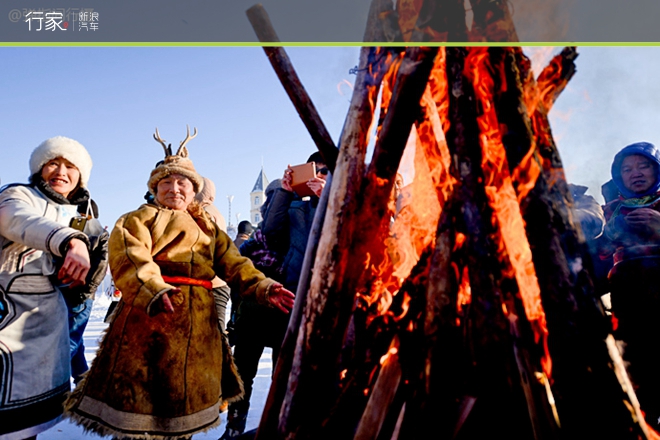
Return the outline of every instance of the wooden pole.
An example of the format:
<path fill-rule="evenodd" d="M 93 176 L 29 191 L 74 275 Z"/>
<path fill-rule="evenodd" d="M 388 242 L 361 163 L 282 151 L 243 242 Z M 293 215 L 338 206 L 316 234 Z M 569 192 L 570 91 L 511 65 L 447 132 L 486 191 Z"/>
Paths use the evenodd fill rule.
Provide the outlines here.
<path fill-rule="evenodd" d="M 497 70 L 504 74 L 495 103 L 501 116 L 500 123 L 518 134 L 503 138 L 513 175 L 522 167 L 528 168 L 522 175 L 528 174 L 531 166 L 537 167 L 540 171 L 530 190 L 520 191 L 524 183 L 519 177 L 517 188 L 535 268 L 541 290 L 541 297 L 547 320 L 549 350 L 552 360 L 552 388 L 561 424 L 561 432 L 566 438 L 605 437 L 631 439 L 648 436 L 639 411 L 634 404 L 636 399 L 630 385 L 619 381 L 624 376 L 616 369 L 621 363 L 616 350 L 610 350 L 608 346 L 610 327 L 594 288 L 581 237 L 572 221 L 571 207 L 572 203 L 558 150 L 551 133 L 545 103 L 554 101 L 558 93 L 545 94 L 547 99 L 539 99 L 522 92 L 538 89 L 531 72 L 531 65 L 519 48 L 491 48 L 491 58 L 504 61 L 505 67 Z M 563 52 L 553 65 L 553 77 L 558 85 L 556 90 L 560 91 L 575 70 L 573 63 L 575 55 L 570 48 Z M 604 418 L 608 420 L 606 427 L 599 422 Z M 528 111 L 513 111 L 522 108 Z M 543 88 L 549 90 L 550 84 Z"/>
<path fill-rule="evenodd" d="M 298 418 L 307 416 L 305 408 L 292 408 L 292 400 L 298 390 L 300 369 L 305 368 L 301 359 L 303 347 L 301 339 L 307 325 L 310 303 L 319 301 L 318 297 L 325 298 L 330 294 L 330 289 L 323 287 L 323 291 L 319 292 L 320 286 L 325 283 L 318 278 L 323 274 L 333 273 L 333 279 L 342 278 L 346 269 L 346 261 L 335 261 L 333 256 L 340 249 L 349 249 L 354 225 L 354 219 L 359 207 L 358 201 L 365 165 L 365 155 L 380 82 L 392 60 L 382 48 L 362 48 L 360 60 L 360 68 L 355 83 L 353 96 L 342 135 L 341 146 L 336 169 L 333 175 L 333 183 L 328 204 L 328 209 L 319 244 L 312 282 L 296 348 L 294 360 L 288 379 L 287 395 L 280 414 L 280 424 L 277 435 L 281 436 L 293 432 L 300 423 Z M 333 293 L 333 300 L 337 301 L 338 293 Z M 305 391 L 314 394 L 315 390 L 310 389 Z"/>
<path fill-rule="evenodd" d="M 327 255 L 329 243 L 345 241 L 350 234 L 349 229 L 353 213 L 358 209 L 357 198 L 364 169 L 364 155 L 366 151 L 369 128 L 371 124 L 380 82 L 384 73 L 392 62 L 392 57 L 389 51 L 375 47 L 366 47 L 361 50 L 358 73 L 353 91 L 353 95 L 342 134 L 341 147 L 336 168 L 332 175 L 332 183 L 329 187 L 327 209 L 318 245 L 317 255 L 322 259 Z M 269 395 L 257 435 L 257 439 L 272 439 L 283 438 L 287 435 L 286 426 L 281 430 L 279 426 L 280 418 L 286 423 L 288 410 L 282 408 L 282 401 L 290 388 L 295 388 L 297 381 L 296 369 L 301 367 L 293 364 L 295 356 L 289 352 L 297 342 L 296 332 L 302 330 L 301 323 L 296 330 L 289 327 L 285 341 L 284 358 L 278 364 L 275 371 L 274 386 Z M 297 301 L 294 322 L 299 322 L 298 314 L 305 303 Z M 319 262 L 315 261 L 314 266 L 319 266 Z M 300 295 L 305 298 L 309 301 L 307 295 Z"/>
<path fill-rule="evenodd" d="M 387 416 L 388 410 L 394 399 L 402 378 L 402 373 L 397 352 L 395 351 L 388 355 L 375 383 L 374 388 L 365 408 L 355 433 L 354 440 L 369 440 L 378 438 L 379 434 Z M 398 338 L 395 337 L 391 348 L 398 347 Z"/>
<path fill-rule="evenodd" d="M 335 231 L 329 240 L 340 239 L 342 233 L 349 234 L 348 229 L 343 227 L 351 216 L 351 211 L 356 209 L 356 194 L 359 189 L 364 167 L 364 156 L 377 95 L 383 76 L 393 61 L 392 51 L 372 47 L 362 49 L 360 56 L 359 67 L 350 108 L 346 119 L 341 141 L 343 146 L 337 166 L 333 172 L 332 184 L 328 186 L 327 197 L 331 202 L 326 217 L 332 225 L 323 227 Z M 285 396 L 290 375 L 295 387 L 296 375 L 290 370 L 295 370 L 293 363 L 293 353 L 297 339 L 301 312 L 306 304 L 307 289 L 311 275 L 307 262 L 313 262 L 310 252 L 325 255 L 328 240 L 316 244 L 324 248 L 319 251 L 308 246 L 303 276 L 306 282 L 301 282 L 295 309 L 289 326 L 280 358 L 275 373 L 274 385 L 269 394 L 267 405 L 262 417 L 257 438 L 272 439 L 284 436 L 284 432 L 279 431 L 278 423 L 282 412 L 282 402 Z M 365 41 L 383 41 L 384 29 L 382 16 L 392 11 L 392 4 L 386 0 L 373 0 L 370 9 L 365 34 Z M 323 200 L 323 208 L 327 207 L 329 203 Z M 265 26 L 257 24 L 257 29 Z M 263 17 L 264 13 L 254 14 Z M 323 226 L 320 222 L 316 226 Z"/>
<path fill-rule="evenodd" d="M 334 404 L 339 394 L 337 387 L 339 379 L 338 358 L 353 306 L 356 282 L 365 274 L 360 268 L 365 263 L 365 244 L 380 237 L 377 233 L 367 237 L 359 233 L 366 225 L 360 224 L 369 219 L 380 222 L 391 193 L 391 178 L 396 172 L 400 156 L 396 151 L 402 152 L 414 120 L 419 111 L 419 103 L 437 50 L 421 48 L 414 48 L 408 52 L 400 67 L 393 105 L 397 110 L 387 114 L 389 119 L 402 123 L 383 123 L 388 129 L 381 131 L 379 153 L 375 155 L 369 175 L 374 177 L 361 184 L 362 189 L 352 195 L 353 204 L 359 200 L 359 207 L 346 209 L 346 193 L 343 194 L 341 206 L 335 206 L 345 216 L 351 218 L 355 230 L 344 236 L 343 228 L 327 230 L 335 221 L 326 222 L 318 254 L 324 258 L 317 259 L 301 333 L 289 382 L 289 389 L 283 407 L 280 431 L 288 433 L 296 438 L 315 438 L 324 423 L 323 418 Z M 307 410 L 311 403 L 317 408 L 318 417 L 311 416 Z M 334 218 L 332 198 L 328 213 L 330 219 Z M 324 241 L 327 236 L 332 248 L 325 247 Z M 363 163 L 364 153 L 361 147 L 359 154 Z M 345 145 L 342 139 L 341 163 Z M 371 197 L 377 194 L 385 194 L 385 197 Z M 375 181 L 376 176 L 382 177 L 382 181 Z M 388 147 L 393 153 L 384 152 Z M 333 195 L 338 187 L 333 186 Z M 358 168 L 359 176 L 364 173 Z M 368 110 L 373 114 L 373 107 Z M 365 201 L 371 205 L 364 206 Z"/>
<path fill-rule="evenodd" d="M 338 150 L 325 126 L 312 101 L 299 78 L 286 52 L 283 47 L 274 47 L 264 46 L 263 49 L 285 90 L 322 156 L 329 170 L 334 171 L 338 154 Z M 246 11 L 248 18 L 261 42 L 279 42 L 277 35 L 262 4 L 256 4 Z"/>

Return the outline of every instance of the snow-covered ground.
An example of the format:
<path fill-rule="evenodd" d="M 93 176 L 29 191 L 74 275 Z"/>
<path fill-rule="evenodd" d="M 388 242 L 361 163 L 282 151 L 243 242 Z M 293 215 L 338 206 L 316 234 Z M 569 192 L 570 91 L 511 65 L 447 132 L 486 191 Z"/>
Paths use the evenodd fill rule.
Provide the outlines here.
<path fill-rule="evenodd" d="M 259 368 L 254 384 L 250 412 L 248 416 L 246 430 L 251 430 L 257 427 L 260 419 L 270 386 L 272 365 L 271 358 L 271 349 L 267 348 L 260 359 Z M 100 287 L 95 299 L 90 320 L 84 334 L 85 353 L 87 361 L 90 365 L 96 353 L 101 336 L 107 325 L 103 322 L 110 300 Z M 82 428 L 64 420 L 50 429 L 38 435 L 38 440 L 70 440 L 100 438 L 96 435 L 84 432 Z M 204 433 L 194 435 L 192 440 L 216 440 L 225 432 L 226 412 L 221 415 L 222 423 L 219 427 Z"/>

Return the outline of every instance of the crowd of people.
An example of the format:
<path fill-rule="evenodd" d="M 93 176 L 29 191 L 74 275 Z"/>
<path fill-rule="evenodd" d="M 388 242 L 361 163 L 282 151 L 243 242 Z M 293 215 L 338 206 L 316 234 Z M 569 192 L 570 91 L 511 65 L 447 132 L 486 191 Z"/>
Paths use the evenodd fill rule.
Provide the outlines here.
<path fill-rule="evenodd" d="M 291 166 L 267 187 L 259 225 L 241 222 L 234 241 L 228 235 L 224 219 L 213 204 L 216 189 L 212 181 L 197 173 L 186 146 L 196 134 L 186 136 L 176 153 L 157 134 L 153 137 L 164 147 L 165 155 L 145 177 L 148 190 L 144 204 L 119 218 L 110 233 L 98 221 L 99 208 L 87 189 L 92 167 L 92 157 L 79 142 L 59 135 L 40 144 L 29 157 L 30 182 L 8 184 L 0 189 L 0 424 L 0 440 L 34 439 L 66 417 L 93 433 L 118 439 L 186 439 L 220 424 L 220 412 L 227 410 L 227 425 L 221 440 L 238 439 L 245 431 L 253 384 L 264 348 L 271 347 L 274 370 L 294 302 L 312 222 L 329 171 L 320 153 L 311 154 L 306 163 L 313 163 L 317 174 L 306 183 L 313 195 L 302 197 L 293 190 Z M 660 380 L 654 375 L 656 363 L 651 344 L 660 329 L 654 318 L 660 304 L 660 288 L 651 280 L 660 268 L 660 150 L 646 141 L 625 146 L 613 159 L 610 182 L 603 184 L 604 206 L 587 194 L 587 187 L 571 185 L 575 220 L 580 226 L 593 259 L 596 293 L 610 296 L 608 306 L 616 338 L 621 341 L 628 370 L 649 425 L 658 431 Z M 105 319 L 109 326 L 90 367 L 84 357 L 83 337 L 97 289 L 109 271 L 112 283 L 106 292 L 113 299 Z"/>

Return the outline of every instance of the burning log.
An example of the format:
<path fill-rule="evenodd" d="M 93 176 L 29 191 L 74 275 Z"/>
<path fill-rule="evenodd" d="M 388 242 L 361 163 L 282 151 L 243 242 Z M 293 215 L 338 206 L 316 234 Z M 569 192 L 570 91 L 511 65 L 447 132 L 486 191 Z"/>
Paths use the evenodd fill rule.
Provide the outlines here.
<path fill-rule="evenodd" d="M 387 417 L 387 411 L 383 411 L 383 408 L 389 408 L 394 400 L 402 378 L 402 372 L 398 357 L 398 338 L 395 337 L 387 353 L 382 360 L 383 366 L 374 385 L 374 389 L 367 403 L 356 431 L 354 439 L 359 440 L 365 440 L 377 438 L 384 424 Z"/>
<path fill-rule="evenodd" d="M 510 146 L 509 165 L 512 170 L 519 166 L 517 162 L 525 148 L 529 148 L 537 168 L 542 169 L 531 192 L 518 193 L 533 255 L 534 264 L 542 291 L 543 308 L 546 312 L 549 332 L 548 348 L 553 360 L 553 387 L 563 431 L 575 438 L 596 435 L 599 429 L 604 429 L 599 435 L 620 438 L 636 438 L 640 435 L 647 436 L 645 426 L 636 424 L 638 420 L 643 420 L 635 406 L 636 399 L 629 383 L 620 382 L 622 376 L 615 368 L 621 364 L 616 353 L 608 349 L 609 326 L 591 282 L 589 259 L 573 222 L 570 208 L 572 201 L 567 187 L 557 149 L 550 131 L 545 103 L 552 103 L 556 94 L 543 94 L 529 120 L 525 111 L 513 111 L 512 107 L 524 109 L 521 83 L 525 77 L 530 82 L 529 64 L 519 50 L 509 51 L 490 49 L 495 63 L 504 63 L 501 90 L 507 90 L 509 95 L 499 97 L 501 122 L 511 130 L 518 130 L 518 134 L 506 138 Z M 561 90 L 576 68 L 570 65 L 576 54 L 568 48 L 552 62 L 554 77 L 558 84 L 555 90 Z M 599 422 L 605 414 L 609 422 L 605 428 Z"/>
<path fill-rule="evenodd" d="M 536 87 L 539 101 L 543 104 L 543 107 L 546 114 L 550 111 L 557 98 L 565 88 L 570 80 L 576 72 L 576 67 L 574 61 L 578 55 L 577 51 L 575 47 L 565 47 L 561 53 L 554 57 L 545 69 L 541 73 L 536 80 Z M 535 108 L 535 106 L 530 108 L 532 112 Z M 531 80 L 527 83 L 534 84 Z"/>
<path fill-rule="evenodd" d="M 312 101 L 301 82 L 287 54 L 283 47 L 264 46 L 263 49 L 288 95 L 322 156 L 330 172 L 334 170 L 338 154 L 338 150 L 317 111 Z M 260 3 L 248 9 L 246 13 L 260 41 L 265 42 L 280 42 L 264 8 Z"/>
<path fill-rule="evenodd" d="M 616 368 L 621 365 L 618 353 L 607 346 L 611 339 L 609 322 L 596 295 L 590 275 L 591 267 L 585 247 L 573 224 L 570 208 L 572 201 L 563 172 L 558 152 L 551 135 L 546 110 L 541 101 L 529 120 L 523 115 L 525 125 L 533 128 L 536 155 L 540 160 L 543 171 L 531 192 L 521 200 L 521 207 L 526 223 L 536 269 L 543 291 L 543 305 L 547 313 L 550 336 L 548 344 L 555 366 L 553 377 L 558 409 L 562 418 L 563 430 L 576 438 L 595 435 L 622 438 L 636 438 L 649 435 L 630 385 Z M 569 61 L 553 64 L 562 68 L 552 76 L 560 80 L 571 76 L 575 69 L 570 49 L 564 51 L 555 61 L 565 59 Z M 521 72 L 519 78 L 529 78 L 528 65 L 521 52 L 516 52 L 516 59 Z M 598 423 L 604 415 L 609 421 L 606 428 Z M 518 69 L 509 69 L 515 78 Z"/>
<path fill-rule="evenodd" d="M 454 218 L 454 230 L 466 237 L 461 249 L 448 260 L 459 268 L 471 268 L 468 273 L 472 296 L 463 316 L 461 326 L 469 332 L 471 343 L 453 356 L 451 360 L 434 360 L 432 355 L 427 359 L 434 379 L 429 376 L 429 395 L 425 398 L 428 412 L 412 411 L 411 421 L 403 424 L 402 430 L 409 435 L 421 434 L 420 426 L 427 425 L 428 416 L 438 409 L 437 405 L 449 410 L 443 425 L 448 435 L 458 425 L 457 421 L 464 417 L 454 403 L 453 408 L 441 403 L 443 399 L 452 398 L 453 402 L 469 402 L 471 398 L 478 397 L 468 420 L 472 419 L 472 423 L 463 423 L 462 435 L 477 438 L 484 424 L 492 428 L 504 425 L 517 427 L 524 434 L 527 425 L 519 410 L 503 412 L 489 401 L 509 402 L 501 406 L 519 407 L 515 395 L 517 387 L 502 381 L 504 377 L 510 377 L 509 371 L 515 371 L 515 362 L 510 349 L 512 342 L 506 315 L 505 300 L 516 293 L 517 287 L 507 250 L 502 243 L 503 239 L 497 225 L 497 217 L 487 192 L 487 186 L 492 179 L 486 166 L 487 151 L 482 152 L 480 147 L 481 131 L 475 103 L 476 99 L 470 83 L 466 78 L 471 52 L 459 49 L 447 49 L 447 67 L 450 95 L 449 130 L 447 134 L 447 141 L 453 156 L 455 178 L 460 182 L 454 203 L 461 214 Z M 438 395 L 433 392 L 448 386 L 442 384 L 442 376 L 437 373 L 444 368 L 436 363 L 458 362 L 452 367 L 443 367 L 454 371 L 452 378 L 462 385 L 454 394 L 443 393 Z M 444 329 L 450 335 L 456 333 L 445 324 Z M 472 365 L 462 371 L 458 365 Z M 444 343 L 453 346 L 445 338 Z M 440 260 L 448 261 L 446 256 Z"/>
<path fill-rule="evenodd" d="M 319 414 L 327 414 L 338 395 L 336 387 L 339 372 L 338 365 L 340 351 L 353 306 L 355 292 L 369 257 L 368 252 L 369 244 L 381 243 L 379 229 L 372 224 L 367 235 L 358 225 L 367 226 L 360 216 L 354 215 L 353 219 L 357 224 L 348 246 L 342 249 L 352 249 L 350 257 L 337 260 L 334 256 L 340 256 L 341 248 L 337 251 L 326 251 L 323 259 L 317 259 L 312 280 L 295 362 L 289 380 L 289 391 L 282 408 L 282 413 L 287 415 L 280 420 L 280 429 L 286 427 L 286 432 L 295 432 L 296 437 L 305 438 L 318 436 L 323 421 L 310 416 L 307 409 L 311 404 L 320 410 Z M 432 49 L 415 48 L 407 52 L 397 75 L 396 92 L 392 102 L 393 110 L 388 114 L 376 149 L 376 153 L 364 180 L 357 199 L 362 205 L 359 213 L 370 218 L 375 213 L 380 223 L 385 216 L 398 163 L 415 116 L 419 111 L 419 101 L 424 90 L 436 51 Z M 326 222 L 319 250 L 323 249 L 325 233 L 334 238 L 342 235 L 329 230 Z M 328 215 L 332 214 L 334 198 L 330 202 Z M 391 123 L 401 119 L 402 126 Z M 333 185 L 332 194 L 336 194 L 338 188 Z M 341 160 L 345 148 L 342 140 Z M 374 251 L 372 259 L 379 253 Z"/>
<path fill-rule="evenodd" d="M 354 177 L 361 176 L 364 169 L 364 156 L 380 81 L 394 59 L 390 51 L 375 47 L 361 49 L 360 66 L 356 80 L 350 108 L 342 136 L 341 143 L 342 147 L 338 158 L 337 167 L 333 174 L 332 191 L 329 196 L 328 209 L 323 228 L 333 230 L 332 234 L 324 233 L 319 243 L 318 255 L 326 256 L 333 247 L 345 248 L 346 242 L 352 234 L 351 221 L 358 208 L 357 203 L 361 180 Z M 256 438 L 272 439 L 280 437 L 278 425 L 280 419 L 284 420 L 282 404 L 286 393 L 282 392 L 282 388 L 296 388 L 297 381 L 295 371 L 301 367 L 283 351 L 274 376 L 275 387 L 271 387 L 267 406 L 262 416 L 262 420 Z M 300 326 L 297 317 L 295 328 L 290 325 L 284 343 L 287 347 L 296 342 Z M 304 296 L 298 294 L 297 303 Z M 325 262 L 316 262 L 317 267 Z M 291 373 L 293 382 L 288 382 Z"/>

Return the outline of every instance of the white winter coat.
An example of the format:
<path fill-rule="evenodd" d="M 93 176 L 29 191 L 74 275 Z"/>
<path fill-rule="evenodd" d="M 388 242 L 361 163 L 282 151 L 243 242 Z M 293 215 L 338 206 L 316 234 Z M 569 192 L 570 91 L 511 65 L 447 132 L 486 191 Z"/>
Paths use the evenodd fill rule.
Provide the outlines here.
<path fill-rule="evenodd" d="M 9 187 L 0 193 L 0 421 L 0 440 L 25 439 L 49 428 L 60 420 L 63 398 L 70 389 L 70 353 L 66 304 L 60 292 L 47 277 L 55 272 L 53 256 L 63 257 L 64 247 L 72 237 L 80 237 L 80 232 L 68 227 L 71 218 L 77 215 L 77 206 L 53 202 L 36 188 L 18 185 Z"/>

